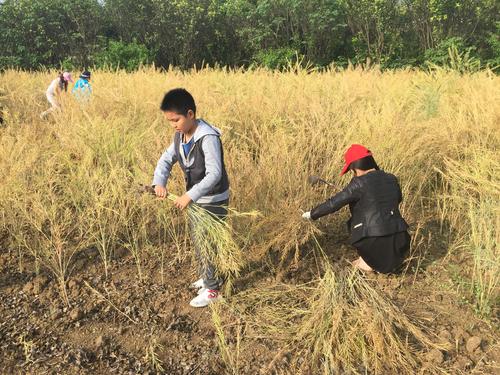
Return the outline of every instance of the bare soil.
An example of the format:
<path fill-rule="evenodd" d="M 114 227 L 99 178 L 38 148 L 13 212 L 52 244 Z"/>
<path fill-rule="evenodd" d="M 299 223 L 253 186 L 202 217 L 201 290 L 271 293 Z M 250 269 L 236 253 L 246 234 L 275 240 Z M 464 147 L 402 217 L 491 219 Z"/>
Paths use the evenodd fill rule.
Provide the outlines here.
<path fill-rule="evenodd" d="M 222 374 L 227 372 L 221 359 L 209 309 L 193 309 L 188 304 L 194 293 L 187 288 L 194 278 L 189 260 L 167 264 L 162 278 L 159 264 L 152 261 L 143 265 L 144 280 L 139 282 L 134 261 L 127 253 L 117 254 L 108 278 L 104 277 L 98 254 L 90 250 L 79 255 L 67 286 L 71 306 L 66 305 L 60 297 L 57 282 L 42 269 L 38 276 L 32 272 L 34 265 L 31 260 L 24 259 L 21 269 L 16 253 L 0 248 L 0 374 L 17 374 Z M 444 247 L 445 243 L 434 242 L 434 249 L 429 250 L 425 262 L 414 262 L 409 271 L 401 275 L 366 275 L 409 315 L 416 316 L 441 339 L 449 342 L 452 349 L 445 352 L 434 350 L 427 354 L 427 361 L 440 365 L 445 373 L 455 374 L 468 373 L 500 374 L 500 355 L 498 342 L 497 319 L 481 320 L 475 315 L 471 304 L 464 300 L 448 264 L 460 265 L 461 259 L 442 259 L 439 249 Z M 309 281 L 316 276 L 316 260 L 312 252 L 306 252 L 296 270 L 279 273 L 275 278 L 264 264 L 254 264 L 236 284 L 236 291 L 250 288 L 254 285 L 271 285 L 278 282 L 293 284 Z M 240 374 L 287 373 L 287 357 L 275 360 L 279 350 L 274 343 L 263 340 L 256 340 L 246 344 L 240 356 Z M 325 241 L 332 243 L 331 261 L 347 266 L 347 259 L 354 259 L 355 253 L 341 241 L 326 237 Z M 163 371 L 156 367 L 151 358 L 152 351 L 156 354 Z"/>

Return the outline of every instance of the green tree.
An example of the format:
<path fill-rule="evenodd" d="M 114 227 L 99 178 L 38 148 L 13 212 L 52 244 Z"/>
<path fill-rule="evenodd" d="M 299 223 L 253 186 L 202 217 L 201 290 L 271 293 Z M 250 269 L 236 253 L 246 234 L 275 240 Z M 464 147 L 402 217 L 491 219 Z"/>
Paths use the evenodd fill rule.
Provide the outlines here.
<path fill-rule="evenodd" d="M 499 0 L 217 0 L 5 0 L 0 2 L 0 68 L 11 65 L 32 69 L 42 66 L 78 66 L 107 63 L 131 69 L 145 62 L 153 62 L 158 66 L 167 67 L 171 65 L 187 68 L 205 63 L 234 66 L 258 64 L 279 68 L 297 56 L 305 62 L 324 67 L 332 62 L 363 61 L 368 57 L 385 67 L 393 67 L 424 64 L 426 60 L 443 61 L 447 58 L 444 53 L 452 42 L 457 44 L 457 50 L 492 64 L 499 60 L 497 21 L 500 10 Z"/>
<path fill-rule="evenodd" d="M 10 61 L 24 68 L 36 68 L 42 65 L 58 66 L 63 60 L 69 59 L 80 65 L 88 64 L 92 55 L 98 48 L 98 37 L 101 32 L 100 26 L 102 23 L 100 19 L 101 7 L 97 0 L 7 0 L 0 6 L 0 43 L 2 47 L 0 55 L 4 63 Z"/>
<path fill-rule="evenodd" d="M 95 57 L 96 66 L 118 68 L 123 68 L 129 71 L 135 70 L 141 66 L 149 64 L 153 59 L 151 52 L 143 45 L 136 42 L 127 43 L 111 40 L 106 48 L 99 52 Z"/>

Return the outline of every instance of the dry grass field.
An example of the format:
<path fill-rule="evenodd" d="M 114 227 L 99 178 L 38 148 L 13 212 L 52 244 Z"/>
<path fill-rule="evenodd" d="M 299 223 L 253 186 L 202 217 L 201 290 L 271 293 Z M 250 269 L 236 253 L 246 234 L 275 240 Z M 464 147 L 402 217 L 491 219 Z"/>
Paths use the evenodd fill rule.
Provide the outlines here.
<path fill-rule="evenodd" d="M 62 109 L 43 122 L 38 115 L 49 107 L 43 92 L 57 72 L 4 71 L 0 76 L 0 100 L 5 120 L 0 130 L 0 367 L 6 373 L 107 374 L 111 373 L 222 374 L 492 374 L 500 372 L 498 317 L 500 265 L 500 78 L 489 71 L 465 75 L 443 69 L 428 71 L 380 71 L 375 68 L 316 72 L 298 68 L 285 72 L 206 69 L 184 72 L 147 69 L 133 73 L 93 71 L 93 97 L 88 103 L 78 103 L 68 92 L 62 99 Z M 221 129 L 231 189 L 230 226 L 218 234 L 229 256 L 218 259 L 218 265 L 233 277 L 223 302 L 203 311 L 190 309 L 188 284 L 195 279 L 184 213 L 173 208 L 171 202 L 140 193 L 140 185 L 150 184 L 156 161 L 174 136 L 158 107 L 163 93 L 176 86 L 188 89 L 197 100 L 198 116 Z M 362 143 L 372 150 L 381 168 L 398 176 L 403 192 L 402 214 L 411 225 L 412 249 L 402 275 L 364 275 L 351 269 L 349 261 L 356 258 L 345 231 L 346 209 L 311 224 L 300 215 L 348 183 L 349 177 L 338 177 L 344 151 L 352 143 Z M 168 191 L 176 195 L 183 193 L 183 176 L 176 166 Z M 318 175 L 333 182 L 334 187 L 308 185 L 308 175 Z"/>

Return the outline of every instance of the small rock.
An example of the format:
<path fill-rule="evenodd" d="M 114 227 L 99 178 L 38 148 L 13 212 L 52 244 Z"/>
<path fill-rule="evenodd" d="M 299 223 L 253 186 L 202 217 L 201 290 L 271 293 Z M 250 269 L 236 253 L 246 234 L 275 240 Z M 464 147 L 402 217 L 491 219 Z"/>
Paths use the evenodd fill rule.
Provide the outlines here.
<path fill-rule="evenodd" d="M 452 334 L 454 339 L 458 345 L 463 345 L 464 341 L 469 337 L 468 333 L 462 328 L 460 327 L 456 327 L 452 330 Z"/>
<path fill-rule="evenodd" d="M 69 281 L 68 284 L 68 288 L 71 289 L 72 289 L 78 286 L 78 283 L 74 280 L 73 279 Z"/>
<path fill-rule="evenodd" d="M 439 294 L 437 294 L 433 296 L 435 301 L 438 302 L 442 302 L 443 300 L 443 295 Z"/>
<path fill-rule="evenodd" d="M 164 301 L 160 299 L 156 299 L 154 303 L 153 301 L 153 310 L 156 311 L 161 311 L 162 307 L 163 307 Z"/>
<path fill-rule="evenodd" d="M 40 294 L 40 292 L 44 289 L 47 284 L 48 281 L 46 277 L 41 275 L 38 275 L 33 281 L 33 293 L 36 294 Z"/>
<path fill-rule="evenodd" d="M 443 353 L 439 350 L 438 349 L 434 349 L 429 352 L 428 352 L 426 357 L 428 361 L 434 364 L 440 364 L 444 362 L 444 357 Z"/>
<path fill-rule="evenodd" d="M 438 335 L 439 337 L 448 343 L 454 342 L 451 334 L 447 329 L 443 329 L 443 331 L 442 329 Z"/>
<path fill-rule="evenodd" d="M 80 309 L 76 308 L 74 308 L 70 313 L 70 315 L 69 316 L 72 321 L 76 321 L 81 319 L 83 317 L 83 313 Z"/>
<path fill-rule="evenodd" d="M 473 365 L 473 363 L 468 357 L 464 356 L 458 356 L 453 367 L 460 369 L 461 371 L 465 371 L 470 369 Z"/>
<path fill-rule="evenodd" d="M 469 353 L 473 353 L 476 349 L 480 348 L 482 340 L 481 338 L 477 336 L 472 336 L 474 337 L 469 338 L 466 343 L 466 348 Z"/>
<path fill-rule="evenodd" d="M 71 289 L 70 290 L 70 294 L 69 292 L 70 297 L 74 298 L 75 300 L 79 295 L 80 294 L 78 289 L 77 288 L 73 288 Z"/>
<path fill-rule="evenodd" d="M 53 320 L 57 320 L 61 318 L 63 315 L 60 309 L 55 309 L 51 311 L 51 315 Z"/>
<path fill-rule="evenodd" d="M 32 282 L 28 282 L 28 283 L 24 285 L 23 290 L 23 292 L 27 293 L 31 293 L 31 292 L 33 289 L 33 284 Z"/>
<path fill-rule="evenodd" d="M 102 347 L 106 345 L 108 341 L 107 337 L 101 335 L 96 338 L 94 343 L 97 348 L 98 348 Z"/>

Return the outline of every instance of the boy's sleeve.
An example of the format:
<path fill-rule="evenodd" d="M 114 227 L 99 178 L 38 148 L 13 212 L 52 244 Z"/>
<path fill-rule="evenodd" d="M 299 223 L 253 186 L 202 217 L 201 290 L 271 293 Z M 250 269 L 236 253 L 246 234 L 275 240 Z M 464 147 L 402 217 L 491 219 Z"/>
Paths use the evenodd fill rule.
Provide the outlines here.
<path fill-rule="evenodd" d="M 316 220 L 323 216 L 333 213 L 337 211 L 344 206 L 350 203 L 357 202 L 360 198 L 360 187 L 359 183 L 357 179 L 353 179 L 344 189 L 323 203 L 311 210 L 311 219 Z"/>
<path fill-rule="evenodd" d="M 172 143 L 162 155 L 158 162 L 155 170 L 152 184 L 153 186 L 158 185 L 165 187 L 169 178 L 171 171 L 173 165 L 177 160 L 174 148 L 174 143 Z"/>
<path fill-rule="evenodd" d="M 209 193 L 220 180 L 222 176 L 222 147 L 218 136 L 212 135 L 206 135 L 202 142 L 202 147 L 205 157 L 205 177 L 198 183 L 193 186 L 187 193 L 191 199 L 195 202 L 203 196 Z"/>

